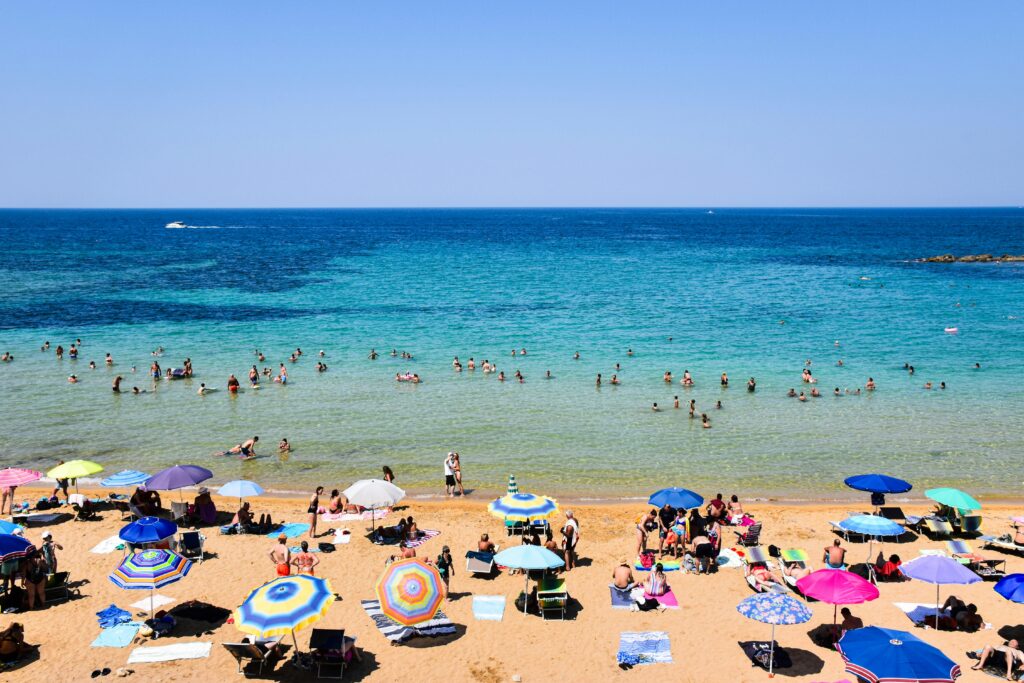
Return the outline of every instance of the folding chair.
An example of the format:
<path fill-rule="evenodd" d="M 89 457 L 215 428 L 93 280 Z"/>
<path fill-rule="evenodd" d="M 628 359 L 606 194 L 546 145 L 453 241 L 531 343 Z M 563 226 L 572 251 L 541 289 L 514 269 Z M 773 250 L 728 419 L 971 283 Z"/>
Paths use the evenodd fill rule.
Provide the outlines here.
<path fill-rule="evenodd" d="M 177 521 L 186 517 L 188 512 L 188 503 L 179 501 L 171 501 L 171 517 L 172 521 Z"/>
<path fill-rule="evenodd" d="M 204 544 L 205 538 L 199 531 L 187 531 L 179 533 L 178 546 L 178 553 L 184 557 L 191 559 L 196 559 L 201 564 L 204 559 Z"/>
<path fill-rule="evenodd" d="M 759 538 L 762 528 L 762 523 L 758 522 L 748 527 L 742 532 L 738 531 L 734 531 L 737 537 L 737 542 L 741 545 L 747 547 L 751 547 L 759 545 Z"/>
<path fill-rule="evenodd" d="M 491 576 L 494 572 L 496 567 L 493 559 L 495 553 L 490 553 L 475 551 L 466 551 L 466 571 L 471 574 L 476 575 Z"/>
<path fill-rule="evenodd" d="M 280 659 L 290 646 L 278 640 L 256 643 L 222 643 L 226 650 L 236 659 L 238 667 L 237 672 L 248 677 L 253 675 L 262 676 L 264 666 L 269 663 L 273 669 L 273 663 Z M 255 673 L 251 670 L 253 663 L 257 665 Z"/>
<path fill-rule="evenodd" d="M 537 592 L 537 601 L 539 610 L 543 619 L 555 619 L 564 620 L 569 596 L 565 588 L 565 579 L 550 577 L 538 581 Z"/>
<path fill-rule="evenodd" d="M 310 650 L 314 661 L 317 665 L 317 678 L 331 678 L 342 679 L 346 665 L 345 655 L 350 648 L 354 646 L 354 638 L 346 638 L 344 629 L 330 629 L 314 628 L 311 633 L 310 640 Z M 324 668 L 329 670 L 336 669 L 338 675 L 324 675 Z"/>
<path fill-rule="evenodd" d="M 975 553 L 968 542 L 960 540 L 950 540 L 945 543 L 953 558 L 963 563 L 973 571 L 986 580 L 997 580 L 1005 576 L 1006 560 L 986 558 Z"/>

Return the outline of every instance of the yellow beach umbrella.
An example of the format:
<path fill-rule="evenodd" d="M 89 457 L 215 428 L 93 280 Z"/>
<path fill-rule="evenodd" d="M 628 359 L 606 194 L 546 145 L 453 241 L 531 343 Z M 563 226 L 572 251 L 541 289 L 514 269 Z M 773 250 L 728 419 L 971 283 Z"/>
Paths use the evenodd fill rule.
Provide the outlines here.
<path fill-rule="evenodd" d="M 48 477 L 56 479 L 75 479 L 76 493 L 78 490 L 77 479 L 99 473 L 105 468 L 95 462 L 84 460 L 73 460 L 57 466 L 47 472 Z"/>

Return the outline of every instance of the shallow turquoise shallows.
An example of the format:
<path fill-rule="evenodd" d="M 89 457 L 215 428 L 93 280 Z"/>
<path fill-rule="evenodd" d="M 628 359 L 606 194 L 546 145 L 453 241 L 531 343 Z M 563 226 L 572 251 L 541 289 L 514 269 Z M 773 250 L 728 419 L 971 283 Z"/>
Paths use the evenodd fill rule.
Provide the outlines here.
<path fill-rule="evenodd" d="M 1024 253 L 1024 211 L 1015 209 L 941 210 L 715 210 L 329 210 L 0 211 L 0 352 L 14 353 L 14 362 L 0 363 L 3 426 L 0 465 L 50 469 L 60 459 L 83 458 L 103 463 L 108 475 L 127 468 L 155 472 L 174 463 L 194 463 L 215 471 L 211 487 L 236 478 L 255 481 L 272 491 L 341 487 L 393 468 L 397 484 L 415 493 L 443 493 L 444 454 L 459 451 L 467 488 L 499 493 L 512 473 L 523 491 L 556 496 L 643 497 L 668 485 L 714 493 L 814 498 L 856 495 L 841 484 L 846 476 L 879 471 L 912 481 L 915 492 L 950 485 L 981 498 L 1020 492 L 1024 429 L 1024 264 L 924 264 L 913 259 L 943 253 Z M 263 378 L 258 392 L 247 388 L 250 365 L 277 370 L 282 362 L 289 373 L 285 387 Z M 178 367 L 192 359 L 193 379 L 152 381 L 148 366 Z M 255 460 L 214 455 L 259 434 Z M 785 396 L 790 388 L 824 395 L 804 402 Z M 277 457 L 277 441 L 286 436 L 295 448 L 289 457 Z M 112 393 L 111 382 L 120 373 L 123 393 L 137 385 L 145 394 Z M 507 381 L 478 369 L 485 359 L 495 362 Z M 423 383 L 395 382 L 395 373 L 418 373 Z M 237 397 L 225 390 L 231 372 L 243 385 Z M 77 361 L 66 353 L 77 337 L 84 343 Z M 847 395 L 871 378 L 876 392 Z M 453 356 L 478 368 L 454 372 Z M 391 348 L 413 353 L 413 360 L 390 357 Z M 692 374 L 694 387 L 680 386 L 684 370 Z M 305 352 L 296 364 L 287 359 L 297 346 Z M 180 220 L 193 228 L 167 229 L 164 224 Z M 688 418 L 688 401 L 696 401 L 697 418 Z M 218 391 L 198 396 L 201 381 Z M 316 372 L 319 350 L 329 370 Z M 806 367 L 818 383 L 801 382 Z"/>

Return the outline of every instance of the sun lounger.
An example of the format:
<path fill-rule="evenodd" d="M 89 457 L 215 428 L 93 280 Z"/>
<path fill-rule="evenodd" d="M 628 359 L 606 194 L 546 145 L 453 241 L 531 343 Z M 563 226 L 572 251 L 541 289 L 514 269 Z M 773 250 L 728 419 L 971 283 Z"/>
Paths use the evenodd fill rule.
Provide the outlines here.
<path fill-rule="evenodd" d="M 792 566 L 808 568 L 808 555 L 803 549 L 787 549 L 780 552 L 780 560 L 783 570 L 787 569 Z M 785 573 L 785 570 L 782 577 L 791 588 L 796 589 L 797 579 Z"/>
<path fill-rule="evenodd" d="M 248 677 L 253 675 L 261 676 L 265 665 L 280 659 L 290 646 L 283 643 L 278 640 L 261 643 L 223 643 L 224 648 L 235 658 L 238 666 L 237 672 Z"/>
<path fill-rule="evenodd" d="M 1024 553 L 1024 545 L 1014 543 L 1011 535 L 1007 534 L 1000 537 L 992 536 L 981 536 L 980 538 L 983 542 L 984 547 L 994 548 L 1004 552 Z"/>
<path fill-rule="evenodd" d="M 759 564 L 763 565 L 770 570 L 774 568 L 769 555 L 765 549 L 761 547 L 749 548 L 744 558 L 745 565 L 744 570 L 745 580 L 752 589 L 757 592 L 765 592 L 769 590 L 775 590 L 784 592 L 788 590 L 786 586 L 772 582 L 759 583 L 755 576 L 751 572 L 751 567 Z"/>
<path fill-rule="evenodd" d="M 466 556 L 466 571 L 471 574 L 476 575 L 482 575 L 486 577 L 490 577 L 494 574 L 496 567 L 493 559 L 495 553 L 490 553 L 475 551 L 467 551 Z"/>
<path fill-rule="evenodd" d="M 345 629 L 332 629 L 314 628 L 311 633 L 310 640 L 310 648 L 313 660 L 317 665 L 317 678 L 329 678 L 342 679 L 346 663 L 346 656 L 355 643 L 355 639 L 345 636 Z M 324 675 L 325 668 L 329 671 L 336 670 L 337 675 Z"/>
<path fill-rule="evenodd" d="M 844 540 L 850 540 L 850 535 L 855 533 L 841 527 L 839 521 L 830 520 L 828 523 L 832 531 L 842 536 Z"/>
<path fill-rule="evenodd" d="M 561 578 L 549 577 L 538 582 L 537 589 L 537 597 L 538 607 L 543 619 L 555 619 L 564 620 L 569 596 L 565 588 L 565 580 Z"/>
<path fill-rule="evenodd" d="M 178 553 L 187 558 L 196 560 L 202 564 L 204 557 L 204 544 L 205 538 L 199 531 L 189 531 L 180 533 L 178 543 Z"/>
<path fill-rule="evenodd" d="M 945 542 L 953 558 L 964 562 L 973 571 L 986 580 L 998 580 L 1006 575 L 1006 560 L 987 558 L 976 554 L 968 542 L 960 540 L 953 540 Z"/>
<path fill-rule="evenodd" d="M 881 507 L 879 510 L 879 515 L 892 521 L 906 521 L 906 517 L 905 514 L 901 508 L 897 506 L 893 506 L 889 507 Z"/>
<path fill-rule="evenodd" d="M 932 538 L 939 538 L 952 536 L 953 531 L 953 526 L 947 521 L 935 518 L 923 518 L 924 528 L 924 532 Z"/>
<path fill-rule="evenodd" d="M 762 524 L 759 522 L 744 528 L 743 531 L 734 531 L 737 537 L 737 542 L 741 545 L 747 547 L 753 547 L 759 545 L 759 537 L 762 530 Z"/>

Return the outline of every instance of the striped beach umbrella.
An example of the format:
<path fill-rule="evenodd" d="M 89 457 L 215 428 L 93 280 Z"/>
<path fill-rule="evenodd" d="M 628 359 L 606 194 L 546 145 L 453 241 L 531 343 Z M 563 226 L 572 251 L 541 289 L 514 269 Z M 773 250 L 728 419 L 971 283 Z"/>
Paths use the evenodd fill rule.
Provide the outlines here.
<path fill-rule="evenodd" d="M 267 638 L 292 633 L 294 642 L 294 631 L 309 626 L 323 617 L 335 596 L 328 580 L 308 575 L 295 575 L 275 579 L 251 591 L 242 604 L 235 610 L 234 617 L 236 627 L 243 632 L 262 638 Z"/>
<path fill-rule="evenodd" d="M 23 558 L 36 550 L 32 543 L 22 536 L 6 533 L 0 535 L 0 562 Z"/>
<path fill-rule="evenodd" d="M 132 470 L 124 470 L 102 480 L 101 485 L 105 487 L 114 488 L 126 488 L 143 484 L 151 475 L 140 471 Z"/>
<path fill-rule="evenodd" d="M 0 489 L 12 488 L 37 481 L 42 478 L 42 474 L 37 471 L 11 467 L 0 470 Z M 12 510 L 14 506 L 12 490 L 10 506 Z"/>
<path fill-rule="evenodd" d="M 516 475 L 510 474 L 509 477 L 507 489 L 507 494 L 510 495 L 517 494 L 519 491 L 515 476 Z"/>
<path fill-rule="evenodd" d="M 377 581 L 375 588 L 383 613 L 396 622 L 405 626 L 411 626 L 431 620 L 438 611 L 445 596 L 443 580 L 438 570 L 420 559 L 410 558 L 391 563 Z"/>
<path fill-rule="evenodd" d="M 110 581 L 122 589 L 135 590 L 150 590 L 151 619 L 153 615 L 152 591 L 178 581 L 188 573 L 192 565 L 189 560 L 169 550 L 159 549 L 147 549 L 124 557 L 109 576 Z"/>
<path fill-rule="evenodd" d="M 517 493 L 504 496 L 493 501 L 488 506 L 489 512 L 494 516 L 514 521 L 527 521 L 547 518 L 558 512 L 558 505 L 554 499 L 529 493 Z"/>

